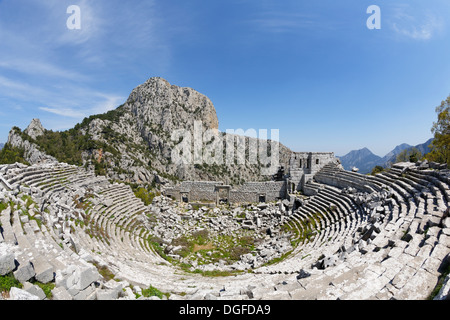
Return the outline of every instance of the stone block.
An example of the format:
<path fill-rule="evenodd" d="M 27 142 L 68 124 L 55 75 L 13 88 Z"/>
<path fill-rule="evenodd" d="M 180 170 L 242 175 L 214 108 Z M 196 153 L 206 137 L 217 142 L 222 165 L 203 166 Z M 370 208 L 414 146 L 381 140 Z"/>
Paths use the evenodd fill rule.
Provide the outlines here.
<path fill-rule="evenodd" d="M 12 271 L 16 268 L 15 261 L 15 257 L 13 253 L 7 248 L 9 247 L 0 243 L 0 275 L 5 275 L 11 272 Z"/>
<path fill-rule="evenodd" d="M 21 263 L 20 263 L 15 272 L 14 270 L 14 276 L 19 282 L 23 283 L 31 279 L 36 274 L 32 264 L 28 261 L 25 262 Z"/>
<path fill-rule="evenodd" d="M 443 219 L 442 224 L 444 228 L 446 228 L 450 229 L 450 217 L 446 217 L 448 218 Z"/>
<path fill-rule="evenodd" d="M 75 297 L 82 291 L 89 287 L 92 283 L 98 281 L 101 277 L 97 270 L 93 267 L 83 267 L 71 265 L 62 271 L 57 271 L 55 281 L 57 286 L 61 286 L 65 288 L 68 292 L 70 294 Z"/>
<path fill-rule="evenodd" d="M 448 275 L 445 279 L 440 291 L 439 292 L 435 297 L 433 300 L 450 300 L 450 276 Z"/>
<path fill-rule="evenodd" d="M 52 290 L 53 300 L 73 300 L 72 296 L 70 295 L 64 287 L 57 287 Z"/>
<path fill-rule="evenodd" d="M 123 282 L 118 282 L 114 280 L 110 280 L 104 284 L 103 287 L 106 290 L 108 290 L 116 292 L 119 297 L 122 292 L 123 288 L 124 288 L 130 284 Z M 136 286 L 135 285 L 135 290 L 140 287 Z"/>
<path fill-rule="evenodd" d="M 395 299 L 400 300 L 425 300 L 429 295 L 433 289 L 437 282 L 437 277 L 431 274 L 423 269 L 419 269 L 416 274 L 413 275 L 404 286 L 394 297 Z"/>
<path fill-rule="evenodd" d="M 96 290 L 95 285 L 91 284 L 91 285 L 84 289 L 79 291 L 73 298 L 75 300 L 95 300 L 96 296 Z"/>
<path fill-rule="evenodd" d="M 49 263 L 41 256 L 38 256 L 37 258 L 32 261 L 33 266 L 36 274 L 35 276 L 36 280 L 42 283 L 48 283 L 54 280 L 54 267 Z"/>
<path fill-rule="evenodd" d="M 329 267 L 335 266 L 338 262 L 338 258 L 335 256 L 327 256 L 329 257 L 325 257 L 322 261 L 321 267 L 324 269 L 328 268 Z"/>
<path fill-rule="evenodd" d="M 97 300 L 114 300 L 118 298 L 118 292 L 115 290 L 109 289 L 105 289 L 107 290 L 98 290 L 96 294 L 97 294 Z"/>
<path fill-rule="evenodd" d="M 12 287 L 10 291 L 10 300 L 40 300 L 40 298 L 39 297 L 24 290 L 14 287 Z"/>
<path fill-rule="evenodd" d="M 28 292 L 33 295 L 37 296 L 40 300 L 42 300 L 46 299 L 46 297 L 45 293 L 39 286 L 31 284 L 30 282 L 25 282 L 22 289 Z"/>

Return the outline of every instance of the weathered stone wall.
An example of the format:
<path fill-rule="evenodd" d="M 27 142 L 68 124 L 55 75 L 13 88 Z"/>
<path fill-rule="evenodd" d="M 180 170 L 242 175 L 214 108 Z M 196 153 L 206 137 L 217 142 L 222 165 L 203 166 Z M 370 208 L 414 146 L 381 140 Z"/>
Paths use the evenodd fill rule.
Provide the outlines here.
<path fill-rule="evenodd" d="M 230 197 L 229 201 L 232 203 L 249 202 L 260 202 L 260 196 L 264 197 L 266 202 L 274 201 L 278 199 L 284 199 L 286 196 L 286 185 L 285 181 L 270 181 L 268 182 L 249 182 L 237 188 L 230 191 Z"/>
<path fill-rule="evenodd" d="M 186 189 L 181 189 L 181 192 L 189 192 L 188 197 L 189 201 L 199 201 L 203 200 L 214 201 L 216 200 L 216 186 L 223 185 L 223 182 L 188 182 L 186 185 Z"/>
<path fill-rule="evenodd" d="M 322 167 L 331 161 L 335 160 L 334 152 L 292 152 L 289 164 L 290 169 L 303 169 L 307 173 L 311 173 L 319 171 Z"/>
<path fill-rule="evenodd" d="M 288 182 L 290 191 L 295 191 L 302 190 L 303 186 L 319 171 L 327 164 L 333 161 L 336 159 L 333 152 L 293 152 L 290 159 L 289 164 L 289 171 L 290 177 Z"/>
<path fill-rule="evenodd" d="M 260 196 L 264 196 L 266 202 L 286 198 L 286 185 L 285 181 L 269 181 L 267 182 L 249 182 L 230 190 L 228 200 L 233 203 L 246 202 L 259 202 Z M 167 196 L 171 196 L 175 199 L 181 201 L 183 195 L 187 196 L 188 201 L 200 201 L 204 200 L 209 201 L 216 201 L 217 199 L 218 187 L 227 187 L 221 182 L 215 182 L 185 181 L 176 187 L 166 189 L 165 194 Z"/>
<path fill-rule="evenodd" d="M 165 195 L 170 196 L 177 200 L 182 201 L 182 195 L 187 195 L 188 201 L 199 201 L 203 200 L 214 201 L 216 200 L 216 186 L 222 186 L 224 182 L 212 181 L 184 181 L 178 186 L 173 188 L 169 188 L 165 190 Z"/>
<path fill-rule="evenodd" d="M 265 201 L 272 201 L 286 198 L 287 192 L 292 191 L 302 190 L 305 184 L 312 179 L 314 175 L 322 169 L 327 164 L 336 160 L 333 152 L 296 152 L 291 155 L 289 163 L 289 172 L 290 176 L 287 181 L 249 182 L 230 190 L 228 200 L 233 203 L 246 202 L 258 202 L 265 197 Z M 167 189 L 165 194 L 181 201 L 184 195 L 189 201 L 198 201 L 202 200 L 217 201 L 217 190 L 216 186 L 224 186 L 223 182 L 212 181 L 183 181 L 179 187 Z"/>

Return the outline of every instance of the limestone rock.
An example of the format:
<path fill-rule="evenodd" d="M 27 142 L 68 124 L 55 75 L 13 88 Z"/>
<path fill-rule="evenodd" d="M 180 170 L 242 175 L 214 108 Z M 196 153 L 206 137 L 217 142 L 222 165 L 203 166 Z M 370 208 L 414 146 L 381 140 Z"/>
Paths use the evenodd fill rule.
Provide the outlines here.
<path fill-rule="evenodd" d="M 36 274 L 35 276 L 36 280 L 37 280 L 43 283 L 48 283 L 54 280 L 54 268 L 44 257 L 40 256 L 37 257 L 37 258 L 32 261 L 34 269 Z"/>
<path fill-rule="evenodd" d="M 10 250 L 6 244 L 0 243 L 0 275 L 5 275 L 9 273 L 15 269 L 15 258 L 14 253 Z"/>
<path fill-rule="evenodd" d="M 40 298 L 39 297 L 24 290 L 14 287 L 12 287 L 10 291 L 10 300 L 40 300 Z"/>
<path fill-rule="evenodd" d="M 30 282 L 25 282 L 23 286 L 23 289 L 29 293 L 33 295 L 38 297 L 41 300 L 47 299 L 44 291 L 39 286 L 31 284 Z"/>
<path fill-rule="evenodd" d="M 435 300 L 450 300 L 450 276 L 448 275 L 447 275 L 441 288 L 441 289 L 438 294 L 434 299 Z"/>
<path fill-rule="evenodd" d="M 72 297 L 64 287 L 57 287 L 52 290 L 53 301 L 54 300 L 73 300 L 73 298 Z"/>
<path fill-rule="evenodd" d="M 14 275 L 17 280 L 23 283 L 24 282 L 29 280 L 33 277 L 34 277 L 36 273 L 35 272 L 32 264 L 28 261 L 22 263 L 18 266 L 16 271 L 14 271 Z"/>
<path fill-rule="evenodd" d="M 25 160 L 32 164 L 40 163 L 45 162 L 56 162 L 57 160 L 53 157 L 46 154 L 39 150 L 37 145 L 27 140 L 25 140 L 13 129 L 9 132 L 8 140 L 8 144 L 14 147 L 24 149 L 24 156 Z M 31 131 L 36 133 L 34 129 Z M 32 128 L 35 128 L 33 125 Z"/>
<path fill-rule="evenodd" d="M 144 84 L 143 84 L 134 89 L 131 93 L 127 101 L 133 114 L 135 114 L 138 121 L 161 124 L 163 130 L 170 132 L 177 128 L 193 129 L 194 121 L 199 120 L 203 121 L 203 126 L 208 129 L 218 129 L 218 121 L 215 109 L 211 101 L 205 96 L 190 88 L 184 88 L 172 85 L 167 81 L 158 77 L 148 79 Z"/>
<path fill-rule="evenodd" d="M 166 177 L 161 177 L 161 173 L 166 173 L 171 176 L 186 180 L 216 180 L 219 170 L 201 170 L 192 163 L 177 165 L 172 158 L 172 151 L 179 142 L 172 139 L 172 134 L 178 130 L 183 130 L 182 136 L 187 139 L 188 134 L 193 140 L 195 124 L 198 124 L 202 144 L 207 143 L 206 131 L 213 132 L 213 137 L 224 140 L 241 138 L 237 135 L 218 132 L 219 123 L 214 105 L 208 97 L 191 88 L 172 85 L 162 78 L 156 77 L 148 80 L 134 89 L 125 103 L 105 116 L 94 117 L 77 129 L 84 135 L 89 135 L 91 139 L 107 144 L 118 151 L 113 153 L 100 149 L 80 150 L 83 163 L 90 171 L 96 167 L 92 161 L 107 164 L 106 174 L 110 179 L 145 184 L 159 183 L 166 186 L 169 181 Z M 56 161 L 55 158 L 42 152 L 34 139 L 47 133 L 38 119 L 34 119 L 24 131 L 30 137 L 29 141 L 13 128 L 8 138 L 8 144 L 25 149 L 25 159 L 32 164 Z M 262 174 L 260 166 L 246 159 L 246 164 L 237 166 L 224 164 L 220 166 L 227 172 L 226 183 L 236 179 L 248 181 L 264 181 L 267 177 Z M 280 144 L 279 149 L 281 165 L 286 165 L 291 153 L 289 149 Z M 244 141 L 248 150 L 250 141 L 258 143 L 259 139 L 246 137 Z"/>
<path fill-rule="evenodd" d="M 89 287 L 92 283 L 99 280 L 100 276 L 98 272 L 95 268 L 74 266 L 72 265 L 61 271 L 57 271 L 55 280 L 57 287 L 64 287 L 70 295 L 74 297 L 82 291 Z"/>
<path fill-rule="evenodd" d="M 32 138 L 35 139 L 40 136 L 44 134 L 45 130 L 41 123 L 39 119 L 32 119 L 31 124 L 30 122 L 29 126 L 23 131 L 27 134 Z"/>

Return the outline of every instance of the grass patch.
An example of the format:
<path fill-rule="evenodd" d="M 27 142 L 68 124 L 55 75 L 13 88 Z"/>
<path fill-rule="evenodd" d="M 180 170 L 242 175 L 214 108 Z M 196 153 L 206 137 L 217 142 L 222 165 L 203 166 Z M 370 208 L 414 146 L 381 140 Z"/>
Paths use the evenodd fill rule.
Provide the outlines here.
<path fill-rule="evenodd" d="M 55 283 L 49 283 L 45 284 L 37 281 L 33 282 L 31 282 L 35 285 L 39 286 L 44 292 L 48 300 L 53 298 L 52 291 L 55 287 Z"/>
<path fill-rule="evenodd" d="M 216 270 L 210 271 L 204 271 L 197 269 L 192 273 L 194 273 L 199 274 L 206 277 L 222 277 L 233 276 L 239 274 L 244 272 L 239 270 L 231 271 Z"/>
<path fill-rule="evenodd" d="M 0 212 L 1 212 L 6 209 L 8 208 L 8 204 L 3 202 L 0 202 Z"/>
<path fill-rule="evenodd" d="M 211 250 L 215 249 L 215 246 L 210 242 L 204 245 L 196 244 L 194 244 L 193 249 L 193 251 L 194 253 L 201 250 Z"/>
<path fill-rule="evenodd" d="M 183 259 L 179 260 L 169 256 L 169 252 L 163 248 L 161 239 L 149 238 L 148 240 L 153 250 L 166 260 L 176 266 L 180 267 L 184 272 L 191 273 L 199 273 L 205 276 L 209 276 L 213 277 L 220 276 L 230 276 L 242 271 L 202 271 L 193 267 L 195 261 L 197 265 L 204 265 L 218 263 L 232 264 L 240 259 L 241 255 L 249 253 L 255 250 L 255 239 L 246 232 L 245 234 L 235 235 L 218 235 L 212 236 L 208 230 L 205 229 L 194 232 L 191 234 L 187 234 L 175 239 L 171 242 L 171 246 L 176 247 L 182 247 L 174 253 L 180 256 Z"/>
<path fill-rule="evenodd" d="M 158 289 L 150 285 L 149 288 L 145 289 L 142 290 L 142 296 L 147 297 L 151 297 L 155 296 L 161 299 L 165 296 L 168 298 L 170 297 L 170 293 L 164 293 L 162 292 Z"/>
<path fill-rule="evenodd" d="M 275 264 L 283 260 L 291 254 L 293 250 L 292 250 L 290 251 L 289 251 L 283 254 L 281 257 L 275 258 L 271 260 L 264 264 L 264 266 L 267 266 Z"/>
<path fill-rule="evenodd" d="M 99 274 L 103 277 L 106 282 L 110 280 L 115 278 L 115 277 L 114 273 L 111 272 L 107 266 L 101 266 L 96 263 L 93 263 L 94 265 L 98 270 Z"/>
<path fill-rule="evenodd" d="M 12 287 L 23 288 L 23 286 L 19 281 L 15 279 L 14 275 L 11 273 L 8 274 L 3 276 L 0 276 L 0 291 L 4 297 L 8 297 L 9 295 L 9 291 L 10 291 Z"/>
<path fill-rule="evenodd" d="M 428 300 L 432 300 L 437 296 L 443 285 L 446 277 L 450 274 L 450 263 L 447 262 L 445 266 L 443 266 L 443 270 L 440 276 L 439 277 L 438 282 L 436 286 L 428 298 Z"/>

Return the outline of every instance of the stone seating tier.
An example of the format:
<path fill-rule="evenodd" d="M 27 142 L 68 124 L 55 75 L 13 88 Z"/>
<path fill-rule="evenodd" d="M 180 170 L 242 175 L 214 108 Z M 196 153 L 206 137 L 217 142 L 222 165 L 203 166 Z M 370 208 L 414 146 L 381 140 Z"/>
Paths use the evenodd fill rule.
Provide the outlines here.
<path fill-rule="evenodd" d="M 0 244 L 14 251 L 18 266 L 15 271 L 15 276 L 25 282 L 34 277 L 42 282 L 56 282 L 55 296 L 76 299 L 91 299 L 105 294 L 106 282 L 91 272 L 92 262 L 108 268 L 116 277 L 143 288 L 151 285 L 169 292 L 179 299 L 214 297 L 239 299 L 280 297 L 290 299 L 425 299 L 434 287 L 450 251 L 450 220 L 448 216 L 449 176 L 448 171 L 420 170 L 413 166 L 406 170 L 399 166 L 371 177 L 344 171 L 331 162 L 323 168 L 308 185 L 313 194 L 285 218 L 285 227 L 293 231 L 292 241 L 298 241 L 297 247 L 282 261 L 231 277 L 209 278 L 194 274 L 185 274 L 158 255 L 148 242 L 153 230 L 144 224 L 148 212 L 163 212 L 160 208 L 146 207 L 133 193 L 129 186 L 108 181 L 76 167 L 63 164 L 24 166 L 12 165 L 0 167 L 0 175 L 13 187 L 13 191 L 0 190 L 9 200 L 7 209 L 0 212 Z M 67 285 L 69 275 L 89 275 L 88 287 L 76 289 Z M 30 195 L 37 205 L 31 210 L 23 206 L 22 195 Z M 389 192 L 389 197 L 376 200 L 384 192 Z M 48 204 L 41 207 L 45 198 Z"/>

